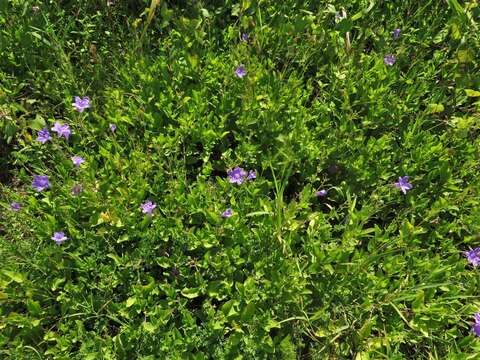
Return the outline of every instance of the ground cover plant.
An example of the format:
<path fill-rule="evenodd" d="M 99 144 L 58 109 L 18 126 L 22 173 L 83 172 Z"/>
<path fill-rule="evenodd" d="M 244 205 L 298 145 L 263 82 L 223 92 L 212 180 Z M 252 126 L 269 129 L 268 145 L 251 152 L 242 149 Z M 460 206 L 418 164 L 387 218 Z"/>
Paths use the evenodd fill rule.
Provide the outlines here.
<path fill-rule="evenodd" d="M 140 1 L 49 1 L 7 0 L 0 2 L 0 358 L 14 359 L 477 359 L 480 352 L 480 311 L 478 266 L 480 262 L 480 126 L 479 27 L 480 5 L 475 1 L 383 1 L 365 0 L 337 1 Z"/>

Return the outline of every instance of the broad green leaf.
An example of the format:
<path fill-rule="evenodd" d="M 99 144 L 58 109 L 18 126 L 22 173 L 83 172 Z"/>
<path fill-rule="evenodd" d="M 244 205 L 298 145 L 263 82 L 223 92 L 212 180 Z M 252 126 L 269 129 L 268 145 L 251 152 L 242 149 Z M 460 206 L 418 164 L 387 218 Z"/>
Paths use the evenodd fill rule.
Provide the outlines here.
<path fill-rule="evenodd" d="M 40 115 L 38 113 L 33 121 L 30 123 L 30 127 L 34 130 L 39 130 L 43 129 L 46 125 L 45 119 Z"/>
<path fill-rule="evenodd" d="M 224 314 L 227 318 L 230 317 L 234 316 L 238 314 L 237 310 L 235 308 L 238 303 L 237 301 L 232 299 L 232 300 L 227 301 L 222 307 L 221 309 Z"/>
<path fill-rule="evenodd" d="M 247 322 L 252 318 L 255 312 L 256 307 L 254 302 L 251 302 L 247 304 L 247 305 L 243 310 L 241 314 L 241 320 Z"/>

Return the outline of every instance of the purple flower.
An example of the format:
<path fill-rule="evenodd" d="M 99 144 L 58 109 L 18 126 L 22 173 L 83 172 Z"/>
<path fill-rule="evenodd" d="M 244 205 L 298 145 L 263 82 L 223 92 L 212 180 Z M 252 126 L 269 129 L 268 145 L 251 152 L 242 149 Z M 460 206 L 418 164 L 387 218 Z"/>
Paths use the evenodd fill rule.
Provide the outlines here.
<path fill-rule="evenodd" d="M 389 66 L 393 66 L 395 64 L 396 60 L 395 56 L 390 54 L 386 55 L 385 55 L 384 59 L 384 63 Z"/>
<path fill-rule="evenodd" d="M 67 141 L 71 133 L 70 129 L 68 124 L 63 124 L 63 125 L 58 122 L 55 122 L 53 127 L 51 129 L 52 131 L 57 133 L 57 137 L 60 137 L 64 136 Z"/>
<path fill-rule="evenodd" d="M 480 247 L 477 247 L 477 248 L 463 252 L 466 257 L 468 262 L 474 266 L 475 267 L 479 265 L 480 265 Z"/>
<path fill-rule="evenodd" d="M 229 178 L 230 183 L 234 183 L 239 185 L 243 183 L 248 175 L 246 171 L 239 167 L 237 167 L 232 170 L 227 171 L 227 174 Z"/>
<path fill-rule="evenodd" d="M 327 195 L 327 190 L 323 189 L 315 192 L 315 196 L 319 197 L 323 197 Z"/>
<path fill-rule="evenodd" d="M 233 214 L 233 212 L 231 208 L 227 208 L 224 212 L 222 212 L 221 216 L 224 218 L 230 218 Z"/>
<path fill-rule="evenodd" d="M 235 75 L 240 78 L 243 78 L 247 73 L 246 69 L 244 65 L 239 65 L 236 69 L 235 71 Z"/>
<path fill-rule="evenodd" d="M 43 144 L 50 140 L 51 138 L 50 134 L 47 127 L 46 129 L 46 127 L 39 131 L 38 132 L 38 136 L 36 140 L 42 143 Z"/>
<path fill-rule="evenodd" d="M 472 327 L 472 330 L 476 336 L 480 336 L 480 313 L 475 313 L 474 316 L 475 321 Z"/>
<path fill-rule="evenodd" d="M 396 188 L 400 189 L 405 195 L 407 191 L 408 190 L 412 189 L 412 185 L 408 182 L 409 176 L 402 176 L 404 177 L 399 177 L 399 181 L 394 184 Z"/>
<path fill-rule="evenodd" d="M 246 33 L 242 33 L 241 38 L 242 41 L 247 42 L 249 39 L 249 35 Z"/>
<path fill-rule="evenodd" d="M 59 245 L 63 242 L 68 239 L 65 235 L 64 232 L 54 232 L 54 235 L 50 238 L 55 241 L 57 245 Z"/>
<path fill-rule="evenodd" d="M 80 156 L 73 156 L 71 159 L 73 163 L 77 168 L 81 166 L 80 165 L 86 160 Z"/>
<path fill-rule="evenodd" d="M 110 123 L 109 126 L 111 132 L 114 133 L 116 130 L 116 125 L 112 123 Z"/>
<path fill-rule="evenodd" d="M 480 323 L 474 323 L 472 327 L 472 330 L 476 336 L 480 336 Z"/>
<path fill-rule="evenodd" d="M 12 202 L 10 205 L 11 210 L 17 212 L 15 211 L 19 211 L 22 207 L 22 205 L 20 203 L 16 202 Z"/>
<path fill-rule="evenodd" d="M 248 173 L 247 180 L 252 180 L 256 179 L 256 171 L 254 170 L 250 170 Z"/>
<path fill-rule="evenodd" d="M 76 111 L 77 110 L 78 112 L 82 112 L 86 109 L 91 107 L 90 100 L 90 98 L 88 97 L 80 98 L 79 96 L 75 96 L 75 102 L 73 103 L 72 104 Z"/>
<path fill-rule="evenodd" d="M 394 29 L 392 33 L 392 36 L 394 40 L 396 40 L 400 37 L 401 31 L 401 29 L 399 28 L 395 29 Z"/>
<path fill-rule="evenodd" d="M 83 189 L 81 184 L 77 184 L 73 186 L 71 191 L 73 196 L 78 196 Z"/>
<path fill-rule="evenodd" d="M 55 122 L 53 127 L 50 129 L 55 132 L 56 132 L 58 137 L 60 137 L 62 132 L 62 127 L 63 125 L 58 122 Z"/>
<path fill-rule="evenodd" d="M 156 206 L 152 201 L 148 200 L 140 206 L 142 213 L 150 215 L 152 215 L 152 213 L 154 209 Z"/>
<path fill-rule="evenodd" d="M 32 187 L 39 192 L 49 188 L 50 186 L 48 178 L 48 176 L 44 175 L 35 175 L 32 183 Z"/>

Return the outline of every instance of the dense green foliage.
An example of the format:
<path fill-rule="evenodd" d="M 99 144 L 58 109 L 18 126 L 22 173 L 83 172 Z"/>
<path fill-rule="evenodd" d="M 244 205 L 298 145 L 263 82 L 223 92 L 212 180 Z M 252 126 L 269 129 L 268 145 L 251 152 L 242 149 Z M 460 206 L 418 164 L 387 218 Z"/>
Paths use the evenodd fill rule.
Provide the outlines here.
<path fill-rule="evenodd" d="M 462 252 L 480 245 L 480 70 L 480 7 L 476 1 L 442 0 L 212 1 L 140 1 L 48 1 L 8 0 L 0 4 L 0 358 L 15 359 L 478 359 L 480 344 L 471 330 L 474 313 L 480 310 L 478 270 L 468 264 Z M 53 135 L 45 144 L 36 141 L 38 131 L 56 122 L 68 123 L 73 133 L 68 140 Z M 228 182 L 227 171 L 237 166 L 257 171 L 257 179 L 239 185 Z M 51 188 L 40 193 L 31 188 L 33 175 L 49 175 Z M 72 106 L 74 96 L 90 96 L 93 107 L 78 113 Z M 406 174 L 414 187 L 404 195 L 393 183 Z M 152 216 L 143 215 L 139 206 L 148 199 L 158 204 Z M 57 247 L 51 236 L 61 230 L 69 239 Z M 235 68 L 242 63 L 248 72 L 244 78 L 235 77 Z M 390 67 L 383 62 L 385 54 L 394 54 L 397 62 Z M 77 169 L 71 162 L 73 154 L 87 160 Z M 9 208 L 13 200 L 24 206 L 17 212 Z M 220 216 L 229 206 L 234 212 L 230 219 Z M 84 189 L 76 196 L 71 190 L 77 183 Z M 329 191 L 325 197 L 314 196 L 320 188 Z M 398 40 L 391 36 L 395 28 L 402 29 Z"/>

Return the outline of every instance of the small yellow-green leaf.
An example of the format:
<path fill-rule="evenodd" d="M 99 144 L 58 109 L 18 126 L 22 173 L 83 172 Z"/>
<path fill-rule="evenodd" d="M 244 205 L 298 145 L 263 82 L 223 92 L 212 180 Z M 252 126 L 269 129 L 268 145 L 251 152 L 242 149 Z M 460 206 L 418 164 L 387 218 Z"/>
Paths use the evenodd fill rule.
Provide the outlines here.
<path fill-rule="evenodd" d="M 471 89 L 465 89 L 466 95 L 469 97 L 479 97 L 480 95 L 480 91 L 473 90 Z"/>
<path fill-rule="evenodd" d="M 156 260 L 157 265 L 158 265 L 163 268 L 170 268 L 171 266 L 171 262 L 169 258 L 165 257 L 158 257 Z"/>
<path fill-rule="evenodd" d="M 459 40 L 461 37 L 461 33 L 458 24 L 454 23 L 452 23 L 451 26 L 451 35 L 453 40 Z"/>
<path fill-rule="evenodd" d="M 192 299 L 197 297 L 201 294 L 199 294 L 199 289 L 197 288 L 183 288 L 185 289 L 181 290 L 181 294 L 185 297 L 189 299 Z"/>
<path fill-rule="evenodd" d="M 54 291 L 56 291 L 60 286 L 62 284 L 65 282 L 65 278 L 56 278 L 53 282 L 52 287 L 51 285 L 51 290 Z"/>
<path fill-rule="evenodd" d="M 124 242 L 129 241 L 129 235 L 127 234 L 125 234 L 121 236 L 117 241 L 117 243 L 121 243 Z"/>
<path fill-rule="evenodd" d="M 137 299 L 134 297 L 129 297 L 126 302 L 126 307 L 128 308 L 135 304 Z"/>
<path fill-rule="evenodd" d="M 363 17 L 363 11 L 360 11 L 358 12 L 351 17 L 351 20 L 354 21 L 355 21 Z"/>
<path fill-rule="evenodd" d="M 273 319 L 269 319 L 267 324 L 265 325 L 264 326 L 264 330 L 269 331 L 273 328 L 281 328 L 281 324 L 277 321 Z"/>
<path fill-rule="evenodd" d="M 428 105 L 427 113 L 428 112 L 430 114 L 440 113 L 444 111 L 444 106 L 441 104 L 432 103 Z"/>
<path fill-rule="evenodd" d="M 156 328 L 156 326 L 155 326 L 151 323 L 147 322 L 143 322 L 143 326 L 145 330 L 149 333 L 151 333 L 155 332 Z"/>

